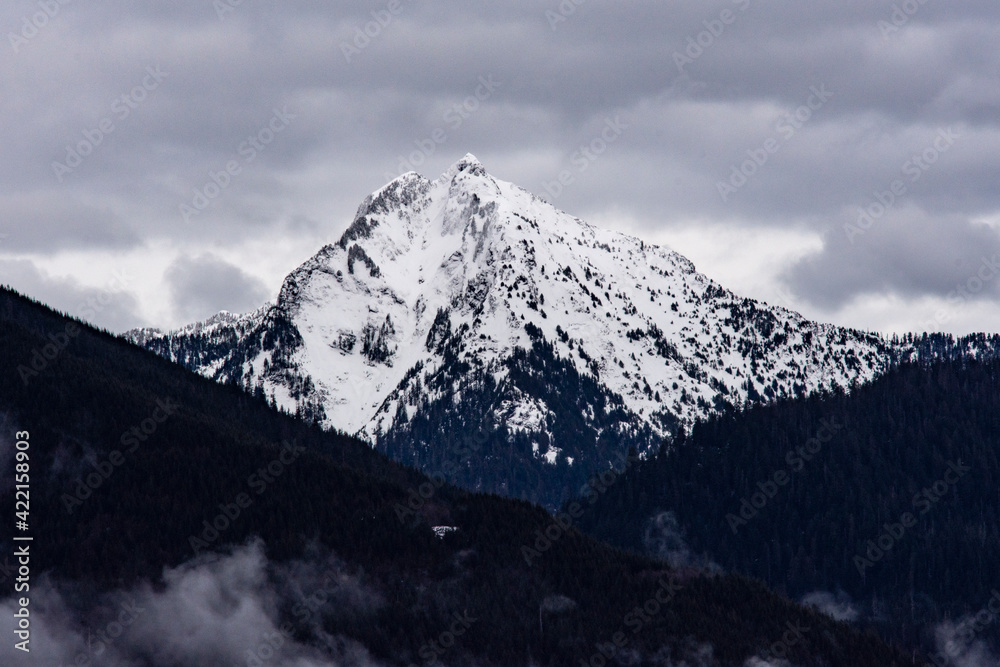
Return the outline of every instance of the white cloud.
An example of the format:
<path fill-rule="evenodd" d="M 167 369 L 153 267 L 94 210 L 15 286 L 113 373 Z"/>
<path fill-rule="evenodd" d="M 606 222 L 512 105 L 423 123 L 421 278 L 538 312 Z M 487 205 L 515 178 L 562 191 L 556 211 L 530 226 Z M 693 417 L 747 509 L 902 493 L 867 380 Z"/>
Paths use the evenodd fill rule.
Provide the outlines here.
<path fill-rule="evenodd" d="M 320 633 L 313 646 L 301 643 L 287 631 L 290 625 L 278 619 L 282 595 L 292 595 L 286 584 L 280 587 L 268 575 L 269 566 L 260 543 L 254 543 L 225 556 L 210 555 L 165 571 L 162 590 L 145 585 L 105 595 L 83 613 L 75 596 L 64 593 L 46 581 L 33 585 L 31 593 L 31 639 L 29 660 L 8 641 L 0 645 L 0 662 L 38 665 L 77 664 L 86 658 L 105 667 L 132 667 L 143 664 L 195 667 L 202 665 L 284 665 L 290 667 L 330 667 L 347 663 L 361 667 L 375 664 L 364 647 L 354 641 Z M 350 575 L 338 571 L 334 588 L 338 595 L 334 611 L 358 614 L 371 606 L 370 592 Z M 0 600 L 0 629 L 7 637 L 13 637 L 15 600 Z M 317 568 L 315 564 L 296 563 L 277 567 L 279 579 L 287 579 L 288 573 Z"/>

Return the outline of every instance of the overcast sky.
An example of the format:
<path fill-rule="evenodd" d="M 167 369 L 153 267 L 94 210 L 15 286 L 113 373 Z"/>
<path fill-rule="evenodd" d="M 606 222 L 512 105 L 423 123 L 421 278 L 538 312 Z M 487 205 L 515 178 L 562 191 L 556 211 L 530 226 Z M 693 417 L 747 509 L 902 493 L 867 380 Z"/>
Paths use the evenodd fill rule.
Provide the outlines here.
<path fill-rule="evenodd" d="M 0 11 L 0 282 L 117 332 L 138 325 L 173 327 L 225 309 L 242 313 L 274 298 L 285 275 L 345 229 L 364 196 L 409 168 L 433 178 L 471 151 L 495 177 L 516 183 L 582 219 L 668 246 L 693 260 L 697 268 L 738 293 L 794 308 L 815 319 L 876 331 L 1000 331 L 1000 7 L 995 0 L 733 0 L 480 2 L 191 0 L 160 3 L 10 0 Z"/>

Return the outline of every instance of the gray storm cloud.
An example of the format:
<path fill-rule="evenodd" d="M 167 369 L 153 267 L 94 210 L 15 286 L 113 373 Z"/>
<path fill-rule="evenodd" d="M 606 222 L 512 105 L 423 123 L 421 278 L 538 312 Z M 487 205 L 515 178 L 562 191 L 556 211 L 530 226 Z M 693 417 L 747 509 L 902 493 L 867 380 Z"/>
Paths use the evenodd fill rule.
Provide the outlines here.
<path fill-rule="evenodd" d="M 243 312 L 261 306 L 267 298 L 266 288 L 261 282 L 238 267 L 212 255 L 200 255 L 192 258 L 180 257 L 166 270 L 166 279 L 170 287 L 174 307 L 186 318 L 192 320 L 205 318 L 221 310 L 228 310 L 232 312 Z"/>
<path fill-rule="evenodd" d="M 762 3 L 750 0 L 608 3 L 513 2 L 448 4 L 329 3 L 301 0 L 275 5 L 191 2 L 149 7 L 120 2 L 67 3 L 38 19 L 39 3 L 19 0 L 0 9 L 8 53 L 0 62 L 0 110 L 5 161 L 0 166 L 0 258 L 43 264 L 68 253 L 155 253 L 161 267 L 223 246 L 273 292 L 280 277 L 258 271 L 260 247 L 274 247 L 289 269 L 344 230 L 359 202 L 416 153 L 419 171 L 432 178 L 470 150 L 496 175 L 542 195 L 564 169 L 574 177 L 555 203 L 575 215 L 652 237 L 708 220 L 765 235 L 774 228 L 811 234 L 822 241 L 822 251 L 789 261 L 777 280 L 816 310 L 852 319 L 854 299 L 896 295 L 903 310 L 922 298 L 945 299 L 983 248 L 998 246 L 1000 106 L 1000 6 L 986 0 L 882 4 L 860 0 Z M 898 178 L 949 127 L 962 137 L 908 182 L 906 193 L 859 243 L 851 244 L 837 235 Z M 218 292 L 176 291 L 167 275 L 136 288 L 157 313 L 170 312 L 173 294 L 192 301 L 158 326 L 170 326 L 220 300 Z M 235 159 L 240 170 L 197 217 L 185 223 L 181 210 Z M 250 158 L 240 147 L 263 132 L 274 112 L 288 107 L 296 117 Z M 977 295 L 985 324 L 1000 316 L 1000 293 L 990 288 Z M 620 115 L 629 126 L 604 147 L 599 142 L 602 125 Z M 718 189 L 735 171 L 754 172 L 724 201 Z M 502 82 L 495 92 L 470 107 L 481 79 Z M 823 87 L 833 94 L 820 108 L 807 109 L 811 90 Z M 248 303 L 246 279 L 231 281 L 233 303 Z M 320 221 L 304 235 L 288 235 L 293 220 Z M 81 160 L 68 174 L 53 169 L 75 152 Z M 12 276 L 13 287 L 37 289 L 30 277 Z M 761 164 L 747 163 L 764 145 L 773 148 Z M 291 237 L 302 244 L 278 250 Z"/>

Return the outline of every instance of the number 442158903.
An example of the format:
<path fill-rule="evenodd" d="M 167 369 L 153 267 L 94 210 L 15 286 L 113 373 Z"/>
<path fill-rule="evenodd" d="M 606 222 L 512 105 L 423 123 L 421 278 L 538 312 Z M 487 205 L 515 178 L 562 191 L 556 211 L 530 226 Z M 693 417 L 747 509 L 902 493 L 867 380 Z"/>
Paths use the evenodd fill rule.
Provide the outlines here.
<path fill-rule="evenodd" d="M 29 433 L 25 431 L 20 431 L 16 433 L 17 440 L 16 444 L 15 463 L 16 502 L 15 513 L 18 523 L 18 527 L 22 530 L 27 530 L 30 506 L 29 505 L 30 480 L 29 473 L 30 469 L 29 458 Z"/>

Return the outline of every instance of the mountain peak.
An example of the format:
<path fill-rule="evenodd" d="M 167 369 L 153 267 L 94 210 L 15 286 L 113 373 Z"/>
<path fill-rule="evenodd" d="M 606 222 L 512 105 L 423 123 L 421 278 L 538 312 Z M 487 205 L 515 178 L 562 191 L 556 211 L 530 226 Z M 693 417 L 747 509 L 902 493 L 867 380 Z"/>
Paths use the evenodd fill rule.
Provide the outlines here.
<path fill-rule="evenodd" d="M 468 168 L 483 167 L 483 166 L 476 156 L 471 153 L 466 153 L 454 166 L 460 170 Z"/>
<path fill-rule="evenodd" d="M 591 470 L 606 464 L 614 447 L 631 445 L 644 454 L 654 453 L 661 437 L 728 407 L 869 381 L 891 363 L 889 345 L 878 337 L 809 322 L 797 314 L 739 297 L 702 275 L 682 255 L 624 234 L 591 226 L 514 185 L 491 177 L 476 157 L 468 153 L 433 181 L 409 171 L 368 196 L 340 240 L 320 251 L 285 279 L 273 317 L 244 318 L 210 329 L 211 352 L 193 331 L 144 338 L 145 346 L 183 352 L 202 373 L 270 395 L 277 404 L 332 427 L 367 436 L 379 446 L 405 448 L 412 463 L 435 450 L 436 432 L 462 432 L 473 423 L 503 434 L 498 441 L 559 476 L 569 469 Z"/>
<path fill-rule="evenodd" d="M 463 173 L 476 176 L 485 177 L 489 175 L 481 162 L 471 153 L 467 153 L 443 173 L 440 179 L 450 183 L 459 175 Z"/>

